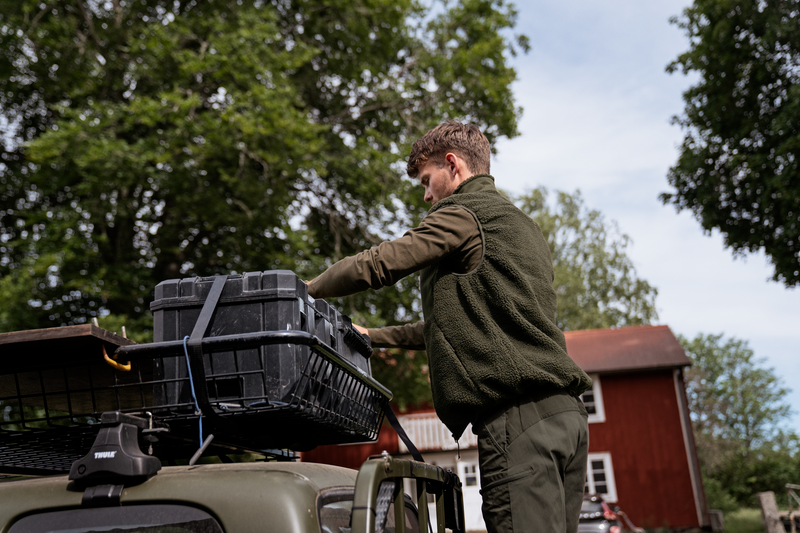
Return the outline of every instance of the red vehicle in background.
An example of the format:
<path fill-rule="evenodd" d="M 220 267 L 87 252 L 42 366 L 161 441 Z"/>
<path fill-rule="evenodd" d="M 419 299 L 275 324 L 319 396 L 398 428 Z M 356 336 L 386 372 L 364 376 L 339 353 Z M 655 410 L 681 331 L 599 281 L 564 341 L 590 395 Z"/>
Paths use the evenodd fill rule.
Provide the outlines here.
<path fill-rule="evenodd" d="M 624 512 L 618 507 L 610 507 L 603 499 L 601 495 L 585 495 L 583 500 L 579 517 L 578 533 L 621 533 L 624 531 L 632 531 L 636 533 L 644 533 L 643 529 L 635 526 Z"/>

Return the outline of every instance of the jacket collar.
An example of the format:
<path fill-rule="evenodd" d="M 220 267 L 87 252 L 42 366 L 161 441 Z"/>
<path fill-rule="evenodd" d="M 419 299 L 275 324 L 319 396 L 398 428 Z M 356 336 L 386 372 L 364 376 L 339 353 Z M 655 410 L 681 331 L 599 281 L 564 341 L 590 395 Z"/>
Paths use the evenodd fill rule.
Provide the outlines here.
<path fill-rule="evenodd" d="M 478 174 L 472 176 L 460 184 L 452 194 L 483 192 L 496 192 L 495 181 L 491 175 L 487 174 Z"/>

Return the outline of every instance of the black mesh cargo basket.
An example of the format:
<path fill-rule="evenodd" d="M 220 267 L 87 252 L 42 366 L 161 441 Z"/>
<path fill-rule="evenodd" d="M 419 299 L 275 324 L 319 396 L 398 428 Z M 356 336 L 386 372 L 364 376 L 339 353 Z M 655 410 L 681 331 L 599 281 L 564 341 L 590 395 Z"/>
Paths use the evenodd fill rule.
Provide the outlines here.
<path fill-rule="evenodd" d="M 385 403 L 391 396 L 388 390 L 323 344 L 314 335 L 301 331 L 271 331 L 203 338 L 202 354 L 192 353 L 187 341 L 170 341 L 132 346 L 119 350 L 120 358 L 139 360 L 154 359 L 156 368 L 165 364 L 175 365 L 177 377 L 153 378 L 154 394 L 149 410 L 160 420 L 168 423 L 172 431 L 190 435 L 196 434 L 197 404 L 216 437 L 226 443 L 273 448 L 309 449 L 319 445 L 370 441 L 376 439 L 382 420 Z M 274 347 L 283 349 L 288 346 L 295 350 L 295 354 L 284 356 L 296 359 L 296 364 L 276 363 L 272 357 Z M 159 394 L 161 389 L 168 386 L 178 391 L 169 397 Z M 280 374 L 280 396 L 276 399 L 275 388 L 276 374 Z M 191 371 L 191 379 L 187 370 L 187 353 Z M 192 387 L 198 403 L 193 402 Z M 287 365 L 293 372 L 286 372 Z"/>
<path fill-rule="evenodd" d="M 284 270 L 276 276 L 269 272 L 259 276 L 260 287 L 243 300 L 237 298 L 244 276 L 194 279 L 193 294 L 155 300 L 167 316 L 174 309 L 174 339 L 157 331 L 157 342 L 137 345 L 94 326 L 78 326 L 103 337 L 87 348 L 60 350 L 58 339 L 32 357 L 3 357 L 0 361 L 0 472 L 50 473 L 63 470 L 90 449 L 102 412 L 117 411 L 144 416 L 153 421 L 153 442 L 142 442 L 163 459 L 190 457 L 199 445 L 198 429 L 202 412 L 203 433 L 215 435 L 213 454 L 227 450 L 274 454 L 286 450 L 304 451 L 325 444 L 365 442 L 376 440 L 391 393 L 372 378 L 368 370 L 349 361 L 329 344 L 335 336 L 327 335 L 324 342 L 317 336 L 315 302 L 309 300 L 299 280 L 292 291 L 273 291 L 262 284 L 279 278 L 294 283 Z M 364 354 L 363 337 L 349 343 Z M 275 329 L 274 316 L 279 317 L 283 328 Z M 226 290 L 238 292 L 230 297 L 222 297 Z M 238 319 L 249 312 L 250 319 Z M 71 328 L 53 328 L 60 332 Z"/>

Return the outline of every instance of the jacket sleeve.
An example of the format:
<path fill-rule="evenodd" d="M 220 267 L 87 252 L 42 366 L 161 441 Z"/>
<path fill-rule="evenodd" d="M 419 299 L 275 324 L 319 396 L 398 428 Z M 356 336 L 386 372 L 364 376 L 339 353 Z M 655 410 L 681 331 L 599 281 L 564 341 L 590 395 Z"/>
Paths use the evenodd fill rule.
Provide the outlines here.
<path fill-rule="evenodd" d="M 384 242 L 377 246 L 337 262 L 318 277 L 308 283 L 309 294 L 315 298 L 325 298 L 345 296 L 369 289 L 377 289 L 395 284 L 399 279 L 462 251 L 467 258 L 480 262 L 480 253 L 475 253 L 475 249 L 482 250 L 481 232 L 477 222 L 471 212 L 459 206 L 448 206 L 426 216 L 417 228 L 410 230 L 396 240 Z"/>
<path fill-rule="evenodd" d="M 424 326 L 424 321 L 417 321 L 419 322 L 407 324 L 400 326 L 391 326 L 380 328 L 369 328 L 368 331 L 372 346 L 377 348 L 384 347 L 395 347 L 413 350 L 425 350 L 425 345 L 423 332 Z"/>

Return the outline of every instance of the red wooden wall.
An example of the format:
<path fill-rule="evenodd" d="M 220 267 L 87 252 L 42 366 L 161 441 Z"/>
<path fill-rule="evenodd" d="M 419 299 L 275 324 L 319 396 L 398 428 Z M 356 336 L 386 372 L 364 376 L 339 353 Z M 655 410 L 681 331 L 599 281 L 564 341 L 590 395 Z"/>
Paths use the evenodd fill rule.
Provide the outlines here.
<path fill-rule="evenodd" d="M 358 470 L 363 462 L 370 456 L 379 455 L 384 451 L 393 454 L 397 454 L 399 447 L 399 439 L 397 434 L 389 424 L 384 422 L 377 439 L 374 443 L 346 445 L 334 445 L 320 446 L 310 451 L 301 453 L 301 460 L 306 461 L 346 467 Z"/>
<path fill-rule="evenodd" d="M 631 518 L 636 525 L 642 527 L 686 527 L 699 525 L 672 370 L 665 370 L 616 375 L 601 375 L 600 379 L 606 422 L 590 424 L 590 452 L 610 452 L 612 461 L 619 505 Z"/>

